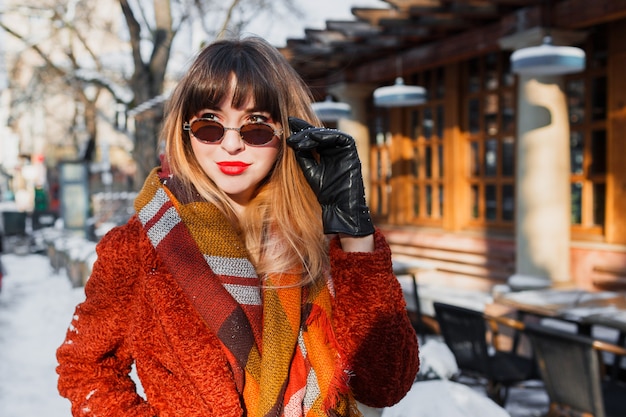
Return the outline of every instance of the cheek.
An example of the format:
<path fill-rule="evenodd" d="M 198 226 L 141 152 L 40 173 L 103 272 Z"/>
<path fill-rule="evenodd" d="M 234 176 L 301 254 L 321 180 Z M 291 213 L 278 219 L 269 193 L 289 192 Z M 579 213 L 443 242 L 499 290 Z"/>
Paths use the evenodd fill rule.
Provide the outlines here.
<path fill-rule="evenodd" d="M 271 149 L 267 149 L 267 154 L 266 154 L 264 159 L 267 172 L 269 173 L 272 169 L 277 164 L 278 160 L 280 157 L 280 153 L 278 148 L 269 148 Z"/>
<path fill-rule="evenodd" d="M 199 149 L 197 146 L 197 141 L 191 140 L 190 140 L 189 144 L 192 150 L 192 153 L 195 158 L 198 159 L 199 154 L 198 156 Z"/>
<path fill-rule="evenodd" d="M 191 146 L 195 159 L 201 164 L 212 154 L 214 149 L 217 146 L 203 144 L 197 141 L 191 141 Z"/>

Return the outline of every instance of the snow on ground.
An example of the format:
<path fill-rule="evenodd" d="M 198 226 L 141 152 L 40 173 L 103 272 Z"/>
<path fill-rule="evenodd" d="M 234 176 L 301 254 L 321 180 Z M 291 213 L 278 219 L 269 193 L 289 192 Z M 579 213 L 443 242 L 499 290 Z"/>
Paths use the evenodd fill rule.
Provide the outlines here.
<path fill-rule="evenodd" d="M 72 288 L 70 282 L 64 272 L 54 274 L 46 257 L 38 255 L 21 256 L 10 254 L 2 255 L 2 261 L 6 272 L 0 294 L 0 416 L 7 417 L 67 417 L 71 416 L 69 401 L 59 396 L 56 386 L 57 380 L 55 351 L 63 341 L 75 307 L 84 297 L 83 288 Z"/>

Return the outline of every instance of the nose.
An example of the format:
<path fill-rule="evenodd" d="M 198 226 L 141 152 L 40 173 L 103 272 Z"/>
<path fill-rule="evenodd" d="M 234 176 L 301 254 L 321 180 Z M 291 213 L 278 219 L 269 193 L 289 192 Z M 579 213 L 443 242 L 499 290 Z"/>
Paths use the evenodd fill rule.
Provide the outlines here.
<path fill-rule="evenodd" d="M 235 153 L 241 151 L 245 145 L 242 139 L 238 128 L 233 128 L 225 127 L 224 136 L 220 144 L 223 149 L 230 153 Z"/>

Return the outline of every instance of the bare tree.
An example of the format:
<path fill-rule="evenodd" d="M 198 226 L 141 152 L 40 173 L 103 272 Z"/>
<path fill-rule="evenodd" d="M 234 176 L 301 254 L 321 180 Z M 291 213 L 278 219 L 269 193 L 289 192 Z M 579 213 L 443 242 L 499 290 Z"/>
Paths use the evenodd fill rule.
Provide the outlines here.
<path fill-rule="evenodd" d="M 72 122 L 68 129 L 68 136 L 78 150 L 80 144 L 76 134 L 75 123 L 79 119 L 78 125 L 84 127 L 83 140 L 86 145 L 82 156 L 88 160 L 91 156 L 88 149 L 93 149 L 97 135 L 96 120 L 96 103 L 102 87 L 96 84 L 91 95 L 88 86 L 94 82 L 80 78 L 81 68 L 85 63 L 80 60 L 77 53 L 80 48 L 82 56 L 89 55 L 96 71 L 101 71 L 102 67 L 97 55 L 74 25 L 76 13 L 76 9 L 65 9 L 58 7 L 45 7 L 41 5 L 33 5 L 21 4 L 19 11 L 25 19 L 37 22 L 50 22 L 45 28 L 37 27 L 45 36 L 34 36 L 34 31 L 28 30 L 21 32 L 22 26 L 18 25 L 13 26 L 0 19 L 0 26 L 5 32 L 22 41 L 27 48 L 39 57 L 38 65 L 31 69 L 32 62 L 25 62 L 25 56 L 17 56 L 11 73 L 16 75 L 9 78 L 10 86 L 18 87 L 10 81 L 17 79 L 18 70 L 29 70 L 31 76 L 27 89 L 15 89 L 13 108 L 18 112 L 28 112 L 31 108 L 30 104 L 39 101 L 47 95 L 62 94 L 69 97 L 76 104 Z M 66 36 L 68 27 L 73 32 L 74 36 Z M 81 16 L 88 16 L 88 13 L 80 13 Z M 59 42 L 62 38 L 66 42 Z"/>
<path fill-rule="evenodd" d="M 13 26 L 11 22 L 0 19 L 0 27 L 38 55 L 41 63 L 38 72 L 53 82 L 41 82 L 40 87 L 45 90 L 55 86 L 56 91 L 65 90 L 77 105 L 77 112 L 72 119 L 67 131 L 72 132 L 77 118 L 83 118 L 87 139 L 86 150 L 93 149 L 97 137 L 98 97 L 106 89 L 117 102 L 128 108 L 139 108 L 142 104 L 153 102 L 163 95 L 175 38 L 183 30 L 191 30 L 191 25 L 199 23 L 204 30 L 206 42 L 224 35 L 236 35 L 242 33 L 254 19 L 267 19 L 269 26 L 277 16 L 300 15 L 294 0 L 118 0 L 125 24 L 125 33 L 113 33 L 116 13 L 108 13 L 109 20 L 104 19 L 96 7 L 102 7 L 103 2 L 86 2 L 75 0 L 47 0 L 48 4 L 42 5 L 42 0 L 15 0 L 15 6 L 20 8 L 20 13 L 45 16 L 49 24 L 49 36 L 45 39 L 34 39 L 19 26 Z M 158 161 L 158 141 L 162 118 L 162 106 L 149 106 L 146 111 L 135 112 L 133 158 L 137 167 L 136 178 L 141 181 Z M 118 68 L 111 69 L 98 47 L 103 44 L 94 42 L 94 30 L 102 36 L 126 37 L 130 66 L 128 72 Z M 36 98 L 23 92 L 19 99 L 25 103 Z M 190 57 L 201 45 L 188 45 Z"/>

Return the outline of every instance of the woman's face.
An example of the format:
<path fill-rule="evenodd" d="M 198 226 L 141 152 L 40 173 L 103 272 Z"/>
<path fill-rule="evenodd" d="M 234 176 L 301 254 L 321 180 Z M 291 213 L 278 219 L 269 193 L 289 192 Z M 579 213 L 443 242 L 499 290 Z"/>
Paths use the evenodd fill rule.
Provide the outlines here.
<path fill-rule="evenodd" d="M 232 201 L 237 209 L 245 207 L 260 183 L 268 174 L 273 167 L 277 159 L 281 141 L 279 137 L 275 136 L 266 144 L 259 146 L 252 146 L 245 142 L 238 131 L 229 128 L 239 128 L 246 124 L 262 122 L 269 124 L 277 131 L 281 131 L 281 126 L 272 119 L 269 113 L 258 109 L 254 109 L 254 103 L 251 97 L 241 109 L 232 108 L 232 97 L 228 96 L 215 108 L 202 109 L 190 119 L 190 123 L 199 118 L 209 119 L 219 122 L 226 128 L 221 141 L 214 143 L 204 143 L 198 140 L 190 130 L 190 139 L 195 157 L 206 174 Z"/>

